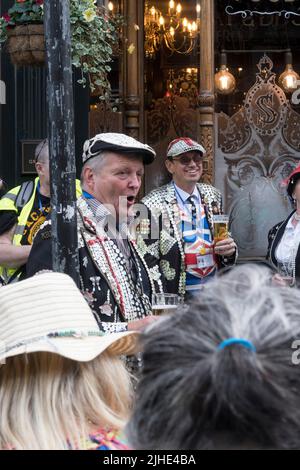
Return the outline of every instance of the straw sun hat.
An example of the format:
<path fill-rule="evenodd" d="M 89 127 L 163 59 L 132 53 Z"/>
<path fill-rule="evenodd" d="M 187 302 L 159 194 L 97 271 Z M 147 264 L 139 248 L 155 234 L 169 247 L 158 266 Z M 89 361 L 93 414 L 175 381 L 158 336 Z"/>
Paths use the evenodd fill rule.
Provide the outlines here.
<path fill-rule="evenodd" d="M 131 354 L 135 352 L 137 332 L 104 333 L 100 331 L 92 312 L 87 303 L 71 278 L 64 274 L 51 272 L 42 274 L 14 284 L 0 288 L 0 360 L 3 364 L 5 358 L 21 354 L 42 351 L 54 353 L 78 361 L 90 361 L 106 350 L 112 355 Z"/>

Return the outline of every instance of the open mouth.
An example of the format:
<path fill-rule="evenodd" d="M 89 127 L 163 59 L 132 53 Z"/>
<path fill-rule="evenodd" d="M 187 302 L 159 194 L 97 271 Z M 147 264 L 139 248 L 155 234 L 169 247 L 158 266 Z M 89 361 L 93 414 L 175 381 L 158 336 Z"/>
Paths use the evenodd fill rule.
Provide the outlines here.
<path fill-rule="evenodd" d="M 135 196 L 127 196 L 127 201 L 131 204 L 135 202 Z"/>

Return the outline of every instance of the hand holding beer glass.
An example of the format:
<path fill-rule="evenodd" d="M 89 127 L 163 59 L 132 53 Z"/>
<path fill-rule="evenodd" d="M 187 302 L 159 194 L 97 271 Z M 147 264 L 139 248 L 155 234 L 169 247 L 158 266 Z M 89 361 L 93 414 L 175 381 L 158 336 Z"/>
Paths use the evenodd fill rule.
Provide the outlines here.
<path fill-rule="evenodd" d="M 229 223 L 229 219 L 228 215 L 213 215 L 213 228 L 215 245 L 214 246 L 214 250 L 216 254 L 224 256 L 230 256 L 234 254 L 236 247 L 233 239 L 229 235 L 228 229 Z"/>

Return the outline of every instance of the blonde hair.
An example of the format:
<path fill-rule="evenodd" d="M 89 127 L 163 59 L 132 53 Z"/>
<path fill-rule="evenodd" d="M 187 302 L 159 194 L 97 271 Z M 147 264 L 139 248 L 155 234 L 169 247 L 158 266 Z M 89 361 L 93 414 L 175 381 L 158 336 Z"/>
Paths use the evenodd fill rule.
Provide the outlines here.
<path fill-rule="evenodd" d="M 119 430 L 123 427 L 129 415 L 132 393 L 130 377 L 121 358 L 110 356 L 105 352 L 92 361 L 85 363 L 76 362 L 58 355 L 45 352 L 40 352 L 8 358 L 6 363 L 0 367 L 0 449 L 57 449 L 84 448 L 84 440 L 92 429 L 106 428 Z"/>

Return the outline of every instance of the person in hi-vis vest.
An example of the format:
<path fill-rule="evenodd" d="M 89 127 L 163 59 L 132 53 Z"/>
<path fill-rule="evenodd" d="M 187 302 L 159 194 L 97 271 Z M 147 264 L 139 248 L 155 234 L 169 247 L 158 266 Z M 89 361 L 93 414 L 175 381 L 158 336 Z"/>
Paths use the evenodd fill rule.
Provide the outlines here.
<path fill-rule="evenodd" d="M 50 211 L 50 189 L 49 166 L 49 150 L 47 138 L 37 145 L 35 152 L 35 167 L 38 175 L 34 181 L 28 181 L 8 191 L 0 200 L 0 285 L 10 283 L 19 280 L 25 276 L 25 267 L 31 248 L 33 238 L 48 215 Z M 77 197 L 81 192 L 79 181 L 76 181 L 76 189 Z"/>

